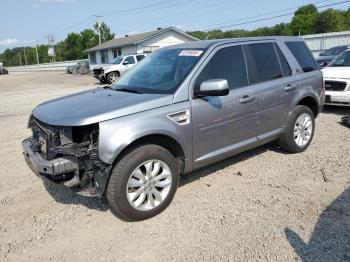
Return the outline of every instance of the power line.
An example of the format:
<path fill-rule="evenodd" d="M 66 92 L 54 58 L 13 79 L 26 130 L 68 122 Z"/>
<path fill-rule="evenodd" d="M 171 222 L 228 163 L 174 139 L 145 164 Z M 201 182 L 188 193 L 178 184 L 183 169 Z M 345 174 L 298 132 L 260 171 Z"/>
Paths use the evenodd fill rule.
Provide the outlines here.
<path fill-rule="evenodd" d="M 240 23 L 233 24 L 217 27 L 211 28 L 203 31 L 210 31 L 222 29 L 230 27 L 238 26 L 252 23 L 269 20 L 273 19 L 278 18 L 289 16 L 294 14 L 294 12 L 289 12 L 291 13 L 288 13 L 280 15 L 270 17 L 259 19 L 254 20 Z M 348 1 L 343 1 L 326 5 L 316 7 L 319 8 L 323 8 L 337 5 L 350 2 L 350 0 L 346 0 Z"/>
<path fill-rule="evenodd" d="M 261 14 L 253 16 L 242 18 L 231 20 L 226 21 L 214 24 L 209 25 L 211 26 L 216 26 L 221 25 L 238 21 L 242 21 L 250 19 L 252 19 L 265 16 L 282 12 L 292 10 L 294 10 L 300 7 L 301 6 L 297 6 L 293 7 L 275 11 Z M 305 4 L 305 5 L 312 4 L 318 4 L 331 1 L 332 0 L 324 0 L 322 1 L 306 3 Z M 207 26 L 203 26 L 195 29 L 193 30 L 198 30 L 209 27 Z"/>

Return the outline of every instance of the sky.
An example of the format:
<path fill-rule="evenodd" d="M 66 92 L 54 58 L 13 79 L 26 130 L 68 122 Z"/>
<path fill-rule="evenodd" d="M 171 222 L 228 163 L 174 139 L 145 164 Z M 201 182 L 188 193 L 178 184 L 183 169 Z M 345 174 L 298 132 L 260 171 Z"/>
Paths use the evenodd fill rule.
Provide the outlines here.
<path fill-rule="evenodd" d="M 162 27 L 174 26 L 183 30 L 206 30 L 218 27 L 248 22 L 258 19 L 285 14 L 295 11 L 298 6 L 316 2 L 316 7 L 343 1 L 341 0 L 269 0 L 181 0 L 131 0 L 125 1 L 109 0 L 0 0 L 0 53 L 6 49 L 18 46 L 33 46 L 35 41 L 40 44 L 47 44 L 47 34 L 52 34 L 56 43 L 65 38 L 69 32 L 79 32 L 86 28 L 91 28 L 97 18 L 93 15 L 101 15 L 100 19 L 106 23 L 116 35 L 116 37 L 149 31 Z M 292 14 L 288 16 L 257 22 L 225 27 L 224 30 L 233 29 L 252 29 L 264 26 L 271 26 L 277 23 L 290 21 Z M 332 7 L 339 9 L 346 9 L 350 7 L 350 2 Z"/>

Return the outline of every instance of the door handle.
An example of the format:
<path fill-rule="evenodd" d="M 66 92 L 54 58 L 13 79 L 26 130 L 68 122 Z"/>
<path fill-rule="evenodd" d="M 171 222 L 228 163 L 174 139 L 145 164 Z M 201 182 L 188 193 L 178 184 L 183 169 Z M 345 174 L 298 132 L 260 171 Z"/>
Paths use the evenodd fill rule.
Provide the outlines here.
<path fill-rule="evenodd" d="M 291 84 L 289 84 L 283 89 L 286 91 L 292 91 L 296 89 L 296 86 Z"/>
<path fill-rule="evenodd" d="M 255 100 L 255 97 L 249 96 L 248 95 L 244 95 L 239 101 L 241 103 L 247 103 L 251 102 Z"/>

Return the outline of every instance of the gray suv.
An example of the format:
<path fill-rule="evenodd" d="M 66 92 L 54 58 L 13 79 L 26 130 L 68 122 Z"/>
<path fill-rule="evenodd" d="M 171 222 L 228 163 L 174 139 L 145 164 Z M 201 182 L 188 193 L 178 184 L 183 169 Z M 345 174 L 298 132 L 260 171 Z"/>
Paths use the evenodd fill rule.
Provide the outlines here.
<path fill-rule="evenodd" d="M 315 125 L 314 119 L 322 109 L 325 94 L 322 75 L 303 40 L 296 37 L 265 37 L 261 38 L 231 39 L 195 42 L 162 48 L 146 58 L 118 80 L 111 86 L 90 90 L 43 103 L 34 109 L 29 120 L 32 136 L 22 142 L 25 160 L 34 172 L 41 177 L 66 186 L 84 195 L 106 196 L 111 211 L 120 218 L 131 221 L 147 219 L 158 214 L 169 205 L 175 193 L 181 175 L 274 140 L 278 140 L 280 147 L 292 153 L 303 152 L 309 145 L 314 135 Z"/>

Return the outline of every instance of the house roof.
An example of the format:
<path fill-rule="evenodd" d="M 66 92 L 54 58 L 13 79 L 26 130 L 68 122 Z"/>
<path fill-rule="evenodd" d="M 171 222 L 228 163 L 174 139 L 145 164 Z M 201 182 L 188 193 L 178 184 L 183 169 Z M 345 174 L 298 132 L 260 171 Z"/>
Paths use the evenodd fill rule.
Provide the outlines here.
<path fill-rule="evenodd" d="M 100 50 L 109 49 L 115 47 L 119 47 L 137 44 L 167 31 L 174 31 L 179 33 L 193 40 L 199 40 L 195 38 L 176 28 L 172 27 L 167 27 L 169 28 L 159 29 L 155 30 L 138 34 L 132 35 L 126 36 L 128 37 L 123 37 L 110 40 L 101 44 L 86 50 L 83 52 L 88 52 Z"/>

